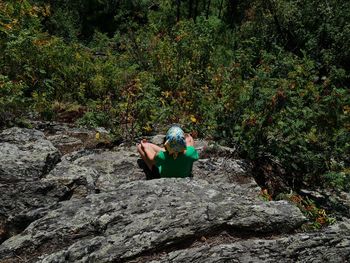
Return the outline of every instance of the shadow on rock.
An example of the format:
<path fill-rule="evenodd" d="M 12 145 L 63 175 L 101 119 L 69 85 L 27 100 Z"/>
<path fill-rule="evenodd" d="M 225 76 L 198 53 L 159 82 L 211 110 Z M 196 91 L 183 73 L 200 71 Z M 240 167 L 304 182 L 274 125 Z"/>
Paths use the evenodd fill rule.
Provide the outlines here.
<path fill-rule="evenodd" d="M 140 169 L 142 169 L 146 176 L 146 180 L 159 179 L 160 177 L 160 176 L 159 172 L 155 170 L 156 168 L 152 170 L 150 170 L 144 161 L 145 160 L 139 159 L 138 158 L 137 163 Z"/>

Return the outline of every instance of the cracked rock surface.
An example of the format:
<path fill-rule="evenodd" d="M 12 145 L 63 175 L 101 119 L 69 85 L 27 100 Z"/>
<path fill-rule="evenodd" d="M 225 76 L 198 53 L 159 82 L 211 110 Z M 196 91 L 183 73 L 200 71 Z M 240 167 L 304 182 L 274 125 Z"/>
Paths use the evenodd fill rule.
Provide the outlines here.
<path fill-rule="evenodd" d="M 180 250 L 170 253 L 159 259 L 151 261 L 151 263 L 180 262 L 202 262 L 206 263 L 227 262 L 312 262 L 350 262 L 350 222 L 348 221 L 326 228 L 323 233 L 318 232 L 312 233 L 304 233 L 288 236 L 278 237 L 270 239 L 254 238 L 246 240 L 241 240 L 230 244 L 210 245 L 204 245 L 196 248 Z"/>
<path fill-rule="evenodd" d="M 50 141 L 46 140 L 43 133 L 36 130 L 15 128 L 11 128 L 0 132 L 0 235 L 0 242 L 10 236 L 19 232 L 36 217 L 33 211 L 39 208 L 50 205 L 58 201 L 66 192 L 65 188 L 49 182 L 38 183 L 56 164 L 60 159 L 60 154 Z M 32 211 L 30 216 L 25 215 L 25 213 Z"/>
<path fill-rule="evenodd" d="M 30 181 L 40 178 L 53 168 L 60 158 L 60 152 L 53 146 L 51 142 L 45 139 L 42 132 L 35 130 L 15 128 L 11 128 L 3 131 L 0 134 L 0 168 L 1 182 L 7 182 Z"/>
<path fill-rule="evenodd" d="M 333 258 L 335 262 L 346 262 L 349 258 L 349 243 L 350 223 L 346 220 L 322 231 L 311 233 L 297 233 L 306 219 L 296 207 L 285 201 L 264 202 L 259 196 L 260 189 L 251 175 L 251 168 L 249 162 L 235 158 L 233 149 L 217 146 L 210 148 L 202 140 L 197 146 L 202 158 L 193 166 L 193 178 L 179 179 L 174 178 L 146 180 L 145 169 L 136 152 L 136 147 L 118 146 L 112 150 L 76 148 L 82 133 L 93 140 L 95 131 L 72 129 L 55 123 L 47 137 L 42 131 L 14 128 L 2 131 L 0 135 L 0 199 L 0 262 L 173 262 L 316 262 Z M 63 146 L 65 156 L 52 143 Z M 153 139 L 161 141 L 162 135 Z M 89 142 L 92 146 L 98 142 Z"/>
<path fill-rule="evenodd" d="M 20 234 L 2 244 L 0 253 L 11 256 L 13 252 L 21 256 L 26 251 L 41 251 L 48 245 L 54 254 L 42 257 L 42 262 L 59 262 L 65 260 L 76 262 L 80 259 L 84 262 L 94 261 L 103 262 L 132 258 L 143 252 L 161 247 L 173 245 L 200 235 L 206 232 L 210 233 L 222 228 L 235 229 L 257 232 L 291 231 L 301 225 L 306 220 L 297 208 L 285 202 L 263 202 L 235 194 L 234 187 L 227 189 L 198 180 L 182 179 L 161 179 L 146 181 L 137 181 L 121 185 L 116 190 L 96 195 L 90 195 L 83 199 L 72 200 L 67 202 L 62 202 L 60 207 L 50 212 L 45 216 L 35 221 Z M 92 253 L 86 254 L 86 249 Z"/>

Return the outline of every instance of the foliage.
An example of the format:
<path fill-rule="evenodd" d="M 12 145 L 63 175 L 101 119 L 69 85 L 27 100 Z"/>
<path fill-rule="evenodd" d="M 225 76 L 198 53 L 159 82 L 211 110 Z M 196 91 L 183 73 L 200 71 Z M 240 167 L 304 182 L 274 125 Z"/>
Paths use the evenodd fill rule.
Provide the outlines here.
<path fill-rule="evenodd" d="M 18 125 L 20 120 L 24 116 L 22 116 L 25 111 L 28 104 L 27 99 L 22 95 L 26 87 L 23 83 L 19 82 L 14 82 L 10 81 L 6 76 L 0 75 L 0 127 L 5 126 L 16 124 Z"/>
<path fill-rule="evenodd" d="M 270 201 L 272 200 L 272 196 L 269 194 L 267 189 L 262 189 L 259 194 L 260 198 L 265 201 Z"/>
<path fill-rule="evenodd" d="M 324 175 L 324 178 L 326 182 L 326 184 L 331 186 L 332 188 L 337 189 L 348 192 L 350 192 L 350 173 L 349 169 L 344 169 L 344 170 L 337 172 L 332 171 L 328 172 Z"/>
<path fill-rule="evenodd" d="M 41 118 L 59 121 L 65 111 L 68 120 L 89 126 L 106 126 L 130 142 L 136 137 L 158 131 L 172 123 L 180 123 L 187 131 L 202 137 L 209 137 L 229 145 L 238 145 L 242 156 L 254 160 L 277 159 L 287 173 L 285 180 L 295 190 L 304 184 L 327 186 L 349 191 L 350 103 L 349 84 L 349 57 L 350 4 L 345 1 L 257 0 L 239 1 L 217 0 L 160 1 L 142 0 L 89 0 L 57 1 L 26 0 L 0 2 L 0 77 L 0 119 L 1 125 L 7 125 L 19 120 L 30 110 L 38 112 Z M 70 111 L 56 105 L 75 105 L 75 110 Z"/>
<path fill-rule="evenodd" d="M 243 150 L 250 158 L 255 159 L 265 156 L 273 156 L 279 159 L 288 171 L 298 177 L 292 179 L 301 180 L 309 179 L 313 183 L 319 183 L 319 175 L 331 170 L 331 161 L 340 162 L 346 160 L 349 147 L 349 135 L 347 131 L 347 126 L 349 119 L 344 112 L 349 102 L 349 89 L 332 86 L 331 80 L 325 79 L 320 84 L 316 83 L 317 79 L 316 70 L 312 61 L 308 59 L 300 59 L 285 55 L 278 57 L 262 53 L 258 67 L 254 71 L 253 77 L 243 81 L 245 88 L 240 95 L 240 104 L 234 109 L 239 111 L 240 115 L 234 119 L 230 117 L 235 113 L 230 113 L 227 118 L 232 121 L 233 129 L 227 128 L 226 132 L 232 134 L 242 146 Z M 310 178 L 303 178 L 302 174 L 308 175 Z M 281 66 L 285 72 L 280 71 Z M 252 105 L 248 109 L 247 105 Z"/>
<path fill-rule="evenodd" d="M 299 195 L 294 193 L 289 193 L 291 194 L 281 194 L 278 199 L 282 199 L 287 200 L 295 204 L 301 211 L 309 220 L 309 223 L 306 224 L 302 227 L 306 230 L 312 229 L 313 230 L 319 229 L 322 227 L 335 223 L 336 219 L 329 216 L 328 216 L 325 210 L 318 207 L 317 206 L 312 200 L 306 197 L 304 199 L 303 197 Z"/>

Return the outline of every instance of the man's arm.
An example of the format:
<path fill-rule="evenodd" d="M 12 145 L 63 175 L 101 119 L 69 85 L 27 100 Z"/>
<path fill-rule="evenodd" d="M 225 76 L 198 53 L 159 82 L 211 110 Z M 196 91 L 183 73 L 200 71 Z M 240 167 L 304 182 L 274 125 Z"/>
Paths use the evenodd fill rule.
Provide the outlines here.
<path fill-rule="evenodd" d="M 154 163 L 155 157 L 157 153 L 154 150 L 144 139 L 142 142 L 141 140 L 141 145 L 145 153 L 147 158 L 153 163 Z"/>
<path fill-rule="evenodd" d="M 189 134 L 186 134 L 185 137 L 186 142 L 186 146 L 194 146 L 194 141 L 193 137 Z"/>

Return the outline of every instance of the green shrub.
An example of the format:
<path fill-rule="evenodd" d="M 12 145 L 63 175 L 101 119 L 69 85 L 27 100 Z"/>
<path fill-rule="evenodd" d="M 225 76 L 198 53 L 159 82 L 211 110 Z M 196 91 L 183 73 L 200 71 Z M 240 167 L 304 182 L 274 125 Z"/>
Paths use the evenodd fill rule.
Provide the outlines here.
<path fill-rule="evenodd" d="M 0 127 L 9 126 L 17 124 L 22 121 L 22 118 L 24 118 L 28 112 L 27 105 L 28 107 L 28 100 L 22 95 L 27 87 L 21 82 L 14 82 L 9 80 L 7 76 L 0 75 Z"/>
<path fill-rule="evenodd" d="M 305 216 L 310 221 L 301 227 L 305 230 L 316 230 L 321 228 L 335 223 L 336 219 L 329 216 L 325 210 L 317 206 L 314 201 L 307 197 L 303 197 L 295 193 L 292 192 L 288 194 L 280 194 L 277 199 L 287 200 L 291 202 L 297 206 Z"/>
<path fill-rule="evenodd" d="M 77 120 L 77 124 L 84 126 L 91 127 L 103 127 L 112 128 L 115 124 L 116 126 L 116 111 L 112 104 L 110 98 L 106 98 L 105 100 L 93 101 L 95 100 L 90 100 L 87 107 L 87 110 L 83 116 Z"/>
<path fill-rule="evenodd" d="M 322 174 L 332 170 L 330 166 L 330 161 L 341 162 L 348 162 L 347 153 L 350 145 L 345 141 L 349 139 L 349 134 L 347 129 L 348 117 L 344 110 L 349 100 L 349 91 L 345 88 L 337 88 L 331 84 L 332 79 L 324 79 L 323 83 L 315 83 L 317 71 L 312 60 L 306 58 L 300 59 L 284 54 L 279 57 L 262 53 L 259 64 L 255 69 L 254 77 L 243 80 L 245 88 L 240 95 L 232 98 L 239 101 L 234 111 L 226 115 L 229 125 L 221 124 L 225 132 L 224 136 L 228 134 L 234 137 L 236 142 L 240 144 L 244 153 L 250 158 L 254 160 L 261 158 L 277 158 L 282 164 L 291 178 L 285 178 L 293 187 L 292 182 L 298 187 L 303 182 L 308 181 L 313 184 L 322 184 L 323 180 Z M 235 115 L 239 111 L 239 116 Z"/>

